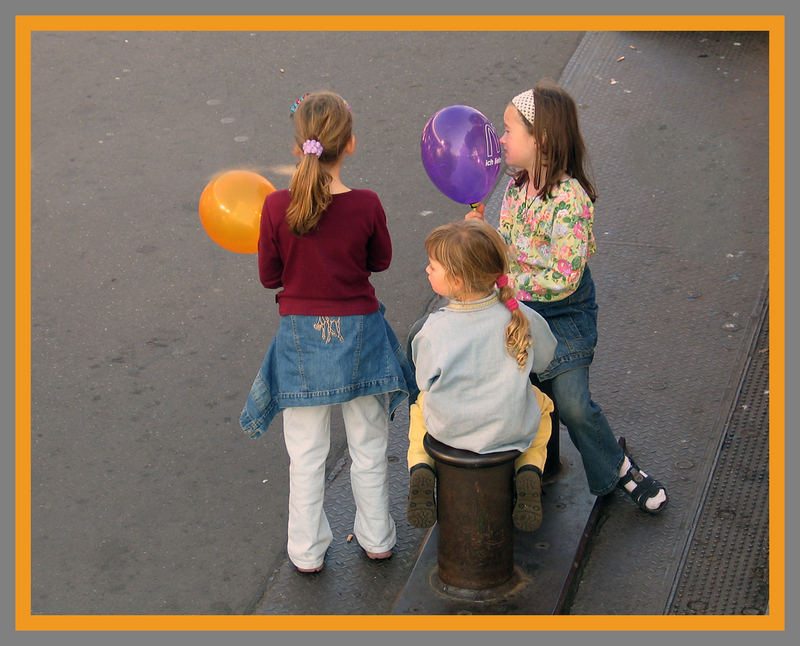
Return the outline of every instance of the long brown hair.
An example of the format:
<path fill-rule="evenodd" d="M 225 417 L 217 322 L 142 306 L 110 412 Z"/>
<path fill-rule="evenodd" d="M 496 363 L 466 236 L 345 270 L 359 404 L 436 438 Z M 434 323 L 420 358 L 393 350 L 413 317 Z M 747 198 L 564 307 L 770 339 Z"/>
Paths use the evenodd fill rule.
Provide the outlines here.
<path fill-rule="evenodd" d="M 520 117 L 535 140 L 538 148 L 538 154 L 534 169 L 533 185 L 539 189 L 537 195 L 543 198 L 552 197 L 552 193 L 563 171 L 572 176 L 581 184 L 592 202 L 598 198 L 594 185 L 588 177 L 585 144 L 579 128 L 577 108 L 574 100 L 568 92 L 550 79 L 543 79 L 533 87 L 535 111 L 533 124 L 520 112 Z M 527 169 L 518 169 L 511 172 L 517 187 L 523 186 L 530 178 Z"/>
<path fill-rule="evenodd" d="M 294 144 L 302 155 L 289 185 L 290 199 L 286 217 L 290 230 L 297 235 L 304 235 L 315 228 L 332 199 L 329 186 L 332 178 L 322 165 L 336 162 L 344 151 L 352 136 L 352 115 L 346 102 L 337 94 L 330 92 L 316 92 L 306 96 L 298 105 L 292 116 L 294 127 Z M 314 154 L 302 154 L 303 143 L 307 140 L 317 140 L 324 150 L 319 158 Z"/>
<path fill-rule="evenodd" d="M 457 277 L 463 281 L 465 293 L 491 293 L 498 278 L 508 273 L 508 251 L 505 242 L 496 230 L 483 220 L 463 219 L 437 227 L 426 239 L 425 248 L 429 257 L 441 264 L 448 278 Z M 528 360 L 528 350 L 532 345 L 528 319 L 518 308 L 510 312 L 511 319 L 506 328 L 506 351 L 516 361 L 520 370 L 524 370 Z M 514 286 L 510 283 L 500 289 L 498 299 L 504 303 L 515 296 Z"/>

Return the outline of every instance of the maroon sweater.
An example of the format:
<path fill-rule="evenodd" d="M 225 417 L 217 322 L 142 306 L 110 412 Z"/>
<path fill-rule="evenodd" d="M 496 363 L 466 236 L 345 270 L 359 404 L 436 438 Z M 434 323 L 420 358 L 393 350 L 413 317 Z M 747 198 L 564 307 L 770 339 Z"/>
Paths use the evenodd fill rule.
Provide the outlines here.
<path fill-rule="evenodd" d="M 382 271 L 389 267 L 392 255 L 392 248 L 384 211 L 376 193 L 363 189 L 353 189 L 348 192 L 335 195 L 316 228 L 301 237 L 290 232 L 285 217 L 290 199 L 288 190 L 274 191 L 266 197 L 262 210 L 258 248 L 259 279 L 266 288 L 284 288 L 276 294 L 280 316 L 292 314 L 334 316 L 369 314 L 379 309 L 374 288 L 369 281 L 370 273 Z"/>

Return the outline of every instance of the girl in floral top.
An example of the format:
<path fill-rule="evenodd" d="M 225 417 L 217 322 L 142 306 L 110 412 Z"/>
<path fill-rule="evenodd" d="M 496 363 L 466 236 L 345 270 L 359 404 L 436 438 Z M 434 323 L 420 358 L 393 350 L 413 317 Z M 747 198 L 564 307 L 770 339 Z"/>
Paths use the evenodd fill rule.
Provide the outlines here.
<path fill-rule="evenodd" d="M 619 486 L 646 512 L 658 513 L 667 505 L 668 497 L 664 486 L 639 468 L 627 452 L 623 443 L 617 442 L 602 410 L 591 398 L 588 381 L 597 338 L 595 288 L 587 262 L 596 249 L 593 231 L 593 207 L 597 194 L 584 169 L 584 143 L 579 128 L 575 102 L 565 90 L 551 81 L 541 81 L 534 88 L 515 96 L 504 112 L 505 132 L 501 138 L 507 166 L 515 169 L 502 201 L 499 229 L 510 249 L 510 276 L 517 287 L 517 298 L 541 314 L 548 322 L 558 342 L 553 361 L 539 376 L 552 397 L 574 443 L 580 452 L 590 490 L 595 495 L 606 495 Z M 482 218 L 480 211 L 472 211 L 467 218 Z"/>
<path fill-rule="evenodd" d="M 560 300 L 576 290 L 580 282 L 586 262 L 596 249 L 592 228 L 593 203 L 578 180 L 571 178 L 559 182 L 551 200 L 531 199 L 527 197 L 527 185 L 517 186 L 515 179 L 510 182 L 501 206 L 500 231 L 511 249 L 512 270 L 519 282 L 517 298 L 524 301 L 551 301 Z"/>

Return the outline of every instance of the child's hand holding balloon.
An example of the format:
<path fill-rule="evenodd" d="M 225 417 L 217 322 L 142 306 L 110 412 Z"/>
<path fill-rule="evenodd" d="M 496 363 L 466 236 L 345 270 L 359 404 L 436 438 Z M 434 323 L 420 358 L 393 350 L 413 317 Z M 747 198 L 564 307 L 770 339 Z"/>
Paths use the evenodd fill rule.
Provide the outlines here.
<path fill-rule="evenodd" d="M 475 219 L 484 220 L 484 215 L 485 206 L 483 203 L 479 203 L 479 204 L 465 215 L 465 219 Z"/>

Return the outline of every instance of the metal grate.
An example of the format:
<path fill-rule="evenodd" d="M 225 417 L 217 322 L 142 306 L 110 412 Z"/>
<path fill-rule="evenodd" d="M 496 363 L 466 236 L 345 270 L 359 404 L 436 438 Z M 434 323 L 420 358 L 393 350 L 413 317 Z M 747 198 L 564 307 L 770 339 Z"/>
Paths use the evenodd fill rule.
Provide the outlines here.
<path fill-rule="evenodd" d="M 768 557 L 769 513 L 769 471 L 768 456 L 769 434 L 769 330 L 767 310 L 765 306 L 761 326 L 727 427 L 698 522 L 688 549 L 684 566 L 680 574 L 669 610 L 670 614 L 766 614 L 769 602 Z"/>

